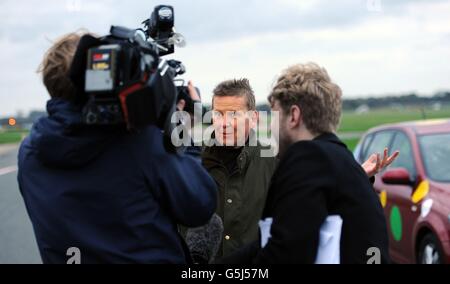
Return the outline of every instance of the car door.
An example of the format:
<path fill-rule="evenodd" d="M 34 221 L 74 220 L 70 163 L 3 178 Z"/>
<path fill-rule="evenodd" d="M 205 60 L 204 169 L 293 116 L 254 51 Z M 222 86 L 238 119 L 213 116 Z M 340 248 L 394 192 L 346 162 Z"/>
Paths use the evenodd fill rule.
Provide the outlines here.
<path fill-rule="evenodd" d="M 383 173 L 380 173 L 377 178 L 376 187 L 379 192 L 384 208 L 389 234 L 391 256 L 395 262 L 407 263 L 414 262 L 413 235 L 412 235 L 414 223 L 417 218 L 419 213 L 417 209 L 417 205 L 413 204 L 411 198 L 414 188 L 410 185 L 396 185 L 383 183 L 381 177 Z M 388 169 L 399 168 L 403 168 L 407 170 L 410 176 L 411 181 L 415 181 L 417 173 L 412 145 L 410 140 L 406 133 L 402 131 L 396 131 L 390 147 L 390 153 L 399 149 L 400 155 Z"/>

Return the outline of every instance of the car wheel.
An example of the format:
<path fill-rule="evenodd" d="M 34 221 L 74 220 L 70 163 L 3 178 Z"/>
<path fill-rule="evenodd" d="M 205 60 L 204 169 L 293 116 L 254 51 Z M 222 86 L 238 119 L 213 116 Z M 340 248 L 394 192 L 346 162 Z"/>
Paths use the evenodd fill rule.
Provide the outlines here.
<path fill-rule="evenodd" d="M 420 244 L 418 255 L 418 261 L 416 261 L 420 264 L 439 264 L 443 263 L 443 253 L 440 245 L 439 242 L 436 237 L 432 234 L 427 234 L 422 240 Z"/>

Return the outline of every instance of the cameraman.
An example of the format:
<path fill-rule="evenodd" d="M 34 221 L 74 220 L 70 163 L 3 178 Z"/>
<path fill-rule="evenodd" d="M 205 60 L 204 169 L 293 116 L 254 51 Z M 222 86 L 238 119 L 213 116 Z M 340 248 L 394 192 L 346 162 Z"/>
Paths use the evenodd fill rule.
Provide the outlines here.
<path fill-rule="evenodd" d="M 43 263 L 66 263 L 70 257 L 67 249 L 74 247 L 80 250 L 81 263 L 185 263 L 191 260 L 184 242 L 177 232 L 177 223 L 188 227 L 204 225 L 210 219 L 216 208 L 217 190 L 214 182 L 195 158 L 164 152 L 161 130 L 152 124 L 134 133 L 118 128 L 89 128 L 82 123 L 81 112 L 82 106 L 75 103 L 75 91 L 68 74 L 75 51 L 82 35 L 78 33 L 72 33 L 62 37 L 48 50 L 40 67 L 45 85 L 51 97 L 47 104 L 48 116 L 42 118 L 35 123 L 29 136 L 22 143 L 19 153 L 19 169 L 18 178 L 20 190 L 33 226 Z"/>

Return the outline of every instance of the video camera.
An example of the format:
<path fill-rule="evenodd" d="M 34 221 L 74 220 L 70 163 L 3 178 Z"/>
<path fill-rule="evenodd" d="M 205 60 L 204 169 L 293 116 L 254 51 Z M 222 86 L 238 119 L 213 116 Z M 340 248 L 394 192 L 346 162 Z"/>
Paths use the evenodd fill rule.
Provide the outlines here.
<path fill-rule="evenodd" d="M 180 61 L 161 59 L 162 56 L 173 53 L 176 45 L 182 46 L 184 42 L 183 36 L 174 32 L 174 10 L 172 6 L 160 5 L 155 7 L 149 19 L 144 21 L 145 29 L 130 29 L 112 25 L 109 35 L 98 38 L 91 35 L 85 35 L 81 39 L 71 67 L 70 76 L 77 92 L 77 98 L 83 106 L 83 122 L 88 125 L 97 126 L 124 126 L 130 131 L 146 125 L 155 124 L 169 134 L 173 126 L 170 121 L 171 115 L 176 109 L 176 103 L 181 99 L 186 99 L 186 86 L 175 86 L 175 77 L 184 73 L 186 69 Z M 193 108 L 193 101 L 186 100 L 188 108 Z"/>

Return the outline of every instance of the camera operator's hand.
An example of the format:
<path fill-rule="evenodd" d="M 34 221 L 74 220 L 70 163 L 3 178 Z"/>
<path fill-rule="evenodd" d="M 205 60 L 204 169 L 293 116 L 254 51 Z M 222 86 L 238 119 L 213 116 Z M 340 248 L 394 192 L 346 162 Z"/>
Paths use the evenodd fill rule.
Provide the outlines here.
<path fill-rule="evenodd" d="M 193 85 L 192 81 L 189 81 L 188 84 L 187 89 L 188 87 L 189 94 L 191 98 L 194 102 L 199 102 L 201 101 L 200 97 L 197 92 L 194 85 Z M 181 111 L 183 111 L 186 105 L 186 101 L 182 99 L 178 102 L 177 107 L 177 109 Z"/>
<path fill-rule="evenodd" d="M 201 99 L 199 95 L 196 90 L 195 86 L 193 85 L 192 81 L 189 81 L 188 84 L 188 88 L 190 96 L 194 101 L 199 101 L 200 103 Z"/>

